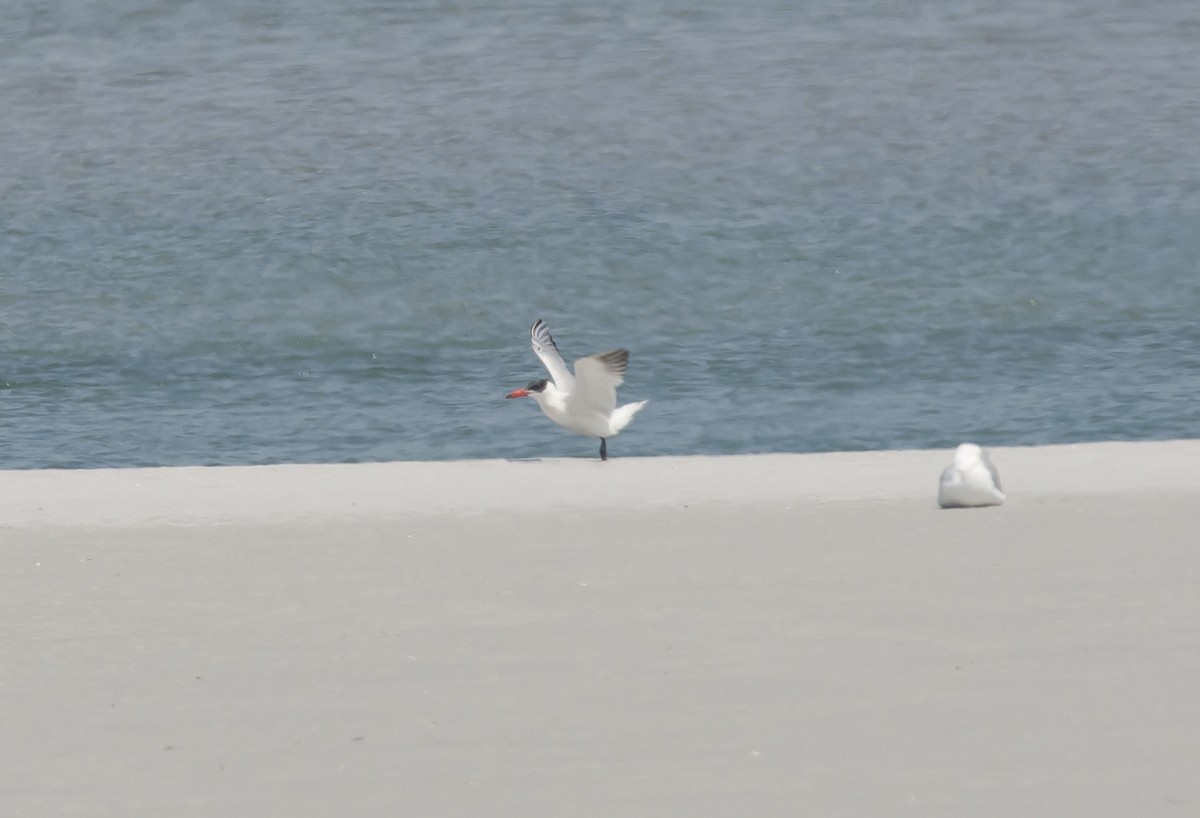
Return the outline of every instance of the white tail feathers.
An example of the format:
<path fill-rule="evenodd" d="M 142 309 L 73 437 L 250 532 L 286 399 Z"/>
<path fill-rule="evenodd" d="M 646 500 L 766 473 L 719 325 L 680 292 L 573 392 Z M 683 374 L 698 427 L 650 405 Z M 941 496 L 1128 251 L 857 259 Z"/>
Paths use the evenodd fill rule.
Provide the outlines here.
<path fill-rule="evenodd" d="M 615 408 L 612 413 L 610 418 L 611 430 L 610 434 L 614 435 L 622 430 L 630 423 L 637 412 L 645 406 L 648 400 L 644 400 L 623 405 Z"/>

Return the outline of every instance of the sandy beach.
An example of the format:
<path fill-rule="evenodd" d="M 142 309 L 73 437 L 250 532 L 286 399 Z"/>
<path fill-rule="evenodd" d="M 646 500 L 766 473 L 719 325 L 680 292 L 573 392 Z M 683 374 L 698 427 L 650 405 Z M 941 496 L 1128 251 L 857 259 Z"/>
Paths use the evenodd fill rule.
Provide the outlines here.
<path fill-rule="evenodd" d="M 2 621 L 0 802 L 9 816 L 709 816 L 748 815 L 1144 816 L 1200 814 L 1200 440 L 990 449 L 1010 499 L 1001 507 L 949 511 L 936 508 L 937 479 L 950 451 L 589 460 L 0 472 L 0 532 Z"/>

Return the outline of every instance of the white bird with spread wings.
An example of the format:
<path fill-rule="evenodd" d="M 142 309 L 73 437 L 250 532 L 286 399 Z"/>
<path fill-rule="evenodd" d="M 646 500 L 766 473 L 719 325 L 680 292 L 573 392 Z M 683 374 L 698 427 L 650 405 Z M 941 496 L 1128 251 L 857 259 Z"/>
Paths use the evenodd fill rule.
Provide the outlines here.
<path fill-rule="evenodd" d="M 574 376 L 568 369 L 545 323 L 539 319 L 531 328 L 532 349 L 548 370 L 552 380 L 540 379 L 507 394 L 507 398 L 532 397 L 547 416 L 560 426 L 581 435 L 600 438 L 600 459 L 607 460 L 606 438 L 616 435 L 630 423 L 634 416 L 648 401 L 642 401 L 616 406 L 616 388 L 623 383 L 629 356 L 626 349 L 617 349 L 576 360 Z"/>

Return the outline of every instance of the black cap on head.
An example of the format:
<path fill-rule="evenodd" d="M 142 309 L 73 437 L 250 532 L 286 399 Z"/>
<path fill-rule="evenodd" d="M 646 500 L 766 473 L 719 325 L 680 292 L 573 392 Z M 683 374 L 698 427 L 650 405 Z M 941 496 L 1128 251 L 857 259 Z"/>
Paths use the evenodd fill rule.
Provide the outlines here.
<path fill-rule="evenodd" d="M 528 384 L 525 391 L 534 392 L 543 392 L 548 384 L 548 379 L 540 379 L 542 380 L 533 381 Z"/>

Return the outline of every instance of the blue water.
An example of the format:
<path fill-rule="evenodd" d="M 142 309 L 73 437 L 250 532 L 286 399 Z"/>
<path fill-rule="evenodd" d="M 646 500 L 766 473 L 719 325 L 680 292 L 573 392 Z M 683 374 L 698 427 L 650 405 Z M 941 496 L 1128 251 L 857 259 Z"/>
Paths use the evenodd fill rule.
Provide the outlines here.
<path fill-rule="evenodd" d="M 568 359 L 622 345 L 633 353 L 623 398 L 651 402 L 610 448 L 614 456 L 833 450 L 1200 437 L 1200 3 L 1083 2 L 634 2 L 117 2 L 60 2 L 4 4 L 0 33 L 0 468 L 595 456 L 595 444 L 554 427 L 529 401 L 503 401 L 503 393 L 543 374 L 528 345 L 528 325 L 544 317 Z"/>

